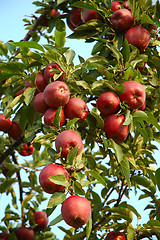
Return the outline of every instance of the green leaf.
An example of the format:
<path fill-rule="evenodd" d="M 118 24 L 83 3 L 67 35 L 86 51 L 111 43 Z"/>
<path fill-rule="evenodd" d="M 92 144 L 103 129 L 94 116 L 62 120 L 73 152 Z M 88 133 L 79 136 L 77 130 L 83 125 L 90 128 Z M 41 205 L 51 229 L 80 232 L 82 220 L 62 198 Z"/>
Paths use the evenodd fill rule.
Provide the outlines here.
<path fill-rule="evenodd" d="M 92 229 L 92 218 L 91 216 L 86 225 L 86 236 L 87 240 L 89 239 Z"/>
<path fill-rule="evenodd" d="M 49 226 L 53 226 L 57 224 L 58 223 L 63 220 L 63 218 L 61 214 L 58 216 L 53 220 L 49 223 Z"/>
<path fill-rule="evenodd" d="M 129 209 L 125 207 L 122 207 L 118 206 L 120 207 L 115 207 L 111 208 L 111 211 L 115 214 L 113 215 L 117 214 L 124 219 L 125 219 L 129 222 L 132 222 L 133 218 L 133 214 L 132 213 Z"/>
<path fill-rule="evenodd" d="M 147 111 L 146 112 L 146 113 L 148 117 L 148 121 L 153 125 L 160 131 L 160 126 L 157 120 L 151 112 Z"/>
<path fill-rule="evenodd" d="M 67 163 L 70 165 L 74 164 L 73 163 L 73 161 L 76 156 L 78 149 L 78 144 L 77 146 L 71 149 L 67 156 Z"/>
<path fill-rule="evenodd" d="M 155 25 L 154 21 L 147 15 L 145 14 L 143 14 L 141 20 L 141 24 L 150 24 Z"/>
<path fill-rule="evenodd" d="M 28 106 L 30 104 L 34 97 L 35 89 L 36 88 L 27 87 L 29 88 L 25 89 L 24 94 L 23 92 L 24 100 L 25 104 Z"/>
<path fill-rule="evenodd" d="M 66 130 L 72 129 L 71 128 L 79 119 L 80 118 L 75 118 L 73 119 L 68 121 L 67 125 L 66 126 Z"/>
<path fill-rule="evenodd" d="M 93 177 L 99 181 L 99 183 L 100 183 L 105 186 L 106 186 L 106 182 L 104 178 L 97 172 L 93 170 L 86 170 L 86 172 L 93 176 Z"/>
<path fill-rule="evenodd" d="M 116 143 L 111 139 L 110 139 L 113 150 L 114 149 L 116 157 L 119 163 L 121 163 L 121 162 L 124 158 L 123 150 L 122 150 L 121 146 Z"/>
<path fill-rule="evenodd" d="M 60 127 L 61 116 L 60 115 L 62 108 L 62 106 L 58 108 L 55 114 L 54 121 L 55 126 L 58 128 Z"/>
<path fill-rule="evenodd" d="M 160 168 L 158 168 L 155 173 L 155 178 L 156 176 L 157 185 L 160 192 Z"/>
<path fill-rule="evenodd" d="M 69 50 L 65 53 L 66 57 L 66 60 L 68 65 L 72 64 L 73 62 L 73 60 L 76 54 L 75 55 L 75 51 L 71 50 Z"/>
<path fill-rule="evenodd" d="M 125 62 L 128 62 L 130 57 L 130 48 L 127 40 L 126 39 L 125 37 L 123 44 L 123 48 L 122 52 L 123 56 Z"/>
<path fill-rule="evenodd" d="M 66 34 L 66 32 L 65 31 L 61 31 L 55 30 L 55 42 L 58 47 L 59 48 L 63 48 L 65 44 Z"/>
<path fill-rule="evenodd" d="M 68 0 L 57 0 L 57 5 L 61 4 L 67 1 Z"/>
<path fill-rule="evenodd" d="M 34 194 L 32 193 L 28 195 L 23 199 L 23 200 L 21 204 L 22 204 L 22 206 L 26 203 L 30 201 L 34 196 Z"/>
<path fill-rule="evenodd" d="M 61 174 L 56 174 L 58 175 L 55 175 L 51 177 L 48 178 L 54 183 L 58 185 L 63 185 L 61 186 L 69 187 L 70 185 L 68 181 L 66 180 L 65 175 Z"/>
<path fill-rule="evenodd" d="M 66 199 L 66 195 L 64 193 L 60 192 L 55 192 L 51 197 L 49 200 L 47 208 L 53 208 L 60 204 Z"/>
<path fill-rule="evenodd" d="M 153 182 L 147 178 L 142 176 L 137 176 L 139 175 L 135 176 L 132 176 L 132 180 L 136 182 L 138 184 L 146 188 L 151 191 L 152 194 L 155 194 L 156 190 L 156 188 Z"/>
<path fill-rule="evenodd" d="M 147 115 L 144 111 L 139 110 L 135 110 L 137 111 L 134 111 L 132 115 L 134 119 L 135 118 L 144 118 L 142 119 L 147 120 L 148 116 Z"/>
<path fill-rule="evenodd" d="M 13 99 L 13 100 L 4 111 L 4 115 L 7 115 L 17 104 L 18 103 L 20 102 L 21 95 L 18 96 Z"/>
<path fill-rule="evenodd" d="M 78 1 L 71 4 L 72 7 L 79 7 L 84 9 L 88 9 L 92 10 L 97 11 L 97 8 L 98 6 L 92 2 L 93 3 L 81 2 L 83 1 Z"/>
<path fill-rule="evenodd" d="M 91 54 L 93 55 L 102 50 L 103 46 L 104 46 L 103 43 L 99 42 L 97 42 L 93 47 Z"/>
<path fill-rule="evenodd" d="M 34 41 L 23 41 L 19 42 L 11 42 L 9 43 L 15 46 L 23 48 L 24 47 L 29 48 L 33 48 L 41 51 L 44 52 L 44 49 L 41 45 Z"/>
<path fill-rule="evenodd" d="M 130 176 L 130 167 L 129 162 L 125 155 L 124 154 L 123 159 L 120 163 L 122 171 L 122 173 L 126 180 L 129 187 L 130 188 L 131 187 Z"/>

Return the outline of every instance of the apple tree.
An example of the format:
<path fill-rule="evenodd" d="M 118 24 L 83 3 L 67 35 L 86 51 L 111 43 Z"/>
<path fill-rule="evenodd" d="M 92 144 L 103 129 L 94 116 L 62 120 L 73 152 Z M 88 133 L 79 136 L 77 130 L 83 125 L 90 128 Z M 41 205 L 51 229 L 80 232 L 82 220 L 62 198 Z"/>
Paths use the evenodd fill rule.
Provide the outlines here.
<path fill-rule="evenodd" d="M 0 42 L 0 132 L 0 166 L 0 193 L 11 201 L 6 203 L 0 229 L 0 238 L 12 240 L 17 239 L 63 239 L 53 233 L 57 225 L 64 235 L 64 239 L 117 240 L 160 239 L 160 169 L 155 156 L 160 140 L 160 63 L 159 48 L 160 6 L 159 1 L 143 0 L 124 1 L 98 0 L 82 0 L 78 1 L 68 0 L 43 0 L 32 2 L 37 6 L 37 10 L 29 19 L 24 19 L 24 24 L 28 34 L 18 42 L 11 41 L 5 42 Z M 77 43 L 85 38 L 86 47 L 78 57 L 79 63 L 75 65 L 76 52 L 66 46 L 66 37 Z M 140 207 L 148 213 L 148 218 L 139 223 L 141 216 L 137 208 L 145 198 L 145 204 Z M 84 59 L 83 53 L 91 42 L 93 46 L 89 59 Z M 43 209 L 43 203 L 47 201 L 47 207 Z M 60 205 L 61 210 L 57 216 L 57 209 Z M 134 198 L 131 204 L 130 199 L 131 193 Z M 69 27 L 72 33 L 67 35 Z M 133 222 L 137 218 L 137 225 Z M 43 39 L 45 44 L 39 42 Z"/>

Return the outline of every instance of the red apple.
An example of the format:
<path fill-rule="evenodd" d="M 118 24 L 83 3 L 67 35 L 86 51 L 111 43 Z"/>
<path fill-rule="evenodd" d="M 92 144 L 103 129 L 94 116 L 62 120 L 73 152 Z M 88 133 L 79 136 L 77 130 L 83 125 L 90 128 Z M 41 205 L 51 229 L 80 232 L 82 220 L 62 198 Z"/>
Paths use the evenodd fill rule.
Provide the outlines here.
<path fill-rule="evenodd" d="M 9 137 L 10 137 L 15 140 L 17 140 L 21 138 L 22 131 L 19 125 L 19 121 L 13 121 L 11 126 L 9 130 L 8 129 L 8 133 Z"/>
<path fill-rule="evenodd" d="M 40 173 L 39 177 L 39 181 L 42 188 L 46 193 L 52 194 L 56 192 L 59 192 L 65 189 L 65 186 L 59 185 L 58 185 L 54 183 L 49 179 L 51 176 L 58 175 L 60 174 L 65 176 L 66 180 L 69 180 L 69 176 L 67 171 L 63 166 L 55 164 L 49 164 L 44 167 Z"/>
<path fill-rule="evenodd" d="M 131 110 L 134 110 L 141 107 L 144 104 L 146 96 L 145 87 L 144 89 L 143 85 L 135 81 L 127 81 L 123 83 L 125 87 L 125 89 L 124 91 L 119 97 L 122 102 L 126 102 Z"/>
<path fill-rule="evenodd" d="M 0 239 L 8 240 L 8 239 L 10 235 L 10 234 L 6 232 L 2 232 L 1 234 L 0 232 Z"/>
<path fill-rule="evenodd" d="M 146 100 L 143 105 L 138 109 L 140 110 L 145 111 L 146 107 Z"/>
<path fill-rule="evenodd" d="M 24 226 L 20 226 L 22 227 L 17 228 L 16 233 L 17 240 L 33 240 L 34 238 L 34 230 L 32 228 L 28 228 Z"/>
<path fill-rule="evenodd" d="M 88 113 L 88 109 L 87 105 L 81 98 L 75 97 L 73 99 L 72 97 L 66 105 L 65 104 L 65 109 L 64 107 L 66 117 L 70 119 L 76 118 L 80 118 L 80 120 L 84 120 L 87 117 Z"/>
<path fill-rule="evenodd" d="M 69 14 L 69 18 L 71 23 L 74 27 L 76 27 L 80 26 L 83 22 L 81 16 L 82 8 L 76 7 L 74 8 L 73 8 Z"/>
<path fill-rule="evenodd" d="M 48 225 L 48 218 L 46 212 L 42 211 L 36 211 L 38 212 L 34 212 L 33 216 L 33 220 L 36 225 L 37 223 L 37 225 L 34 229 L 34 231 L 40 231 L 47 227 Z M 32 225 L 32 220 L 31 223 Z"/>
<path fill-rule="evenodd" d="M 107 240 L 126 240 L 126 238 L 124 234 L 125 233 L 113 231 L 109 233 L 108 233 L 106 238 L 104 239 Z"/>
<path fill-rule="evenodd" d="M 1 112 L 0 115 L 0 131 L 7 132 L 11 127 L 12 123 L 9 118 L 5 118 L 5 117 Z"/>
<path fill-rule="evenodd" d="M 81 138 L 79 134 L 76 132 L 72 130 L 66 130 L 62 132 L 57 136 L 57 137 L 55 141 L 55 145 L 57 152 L 60 152 L 60 148 L 61 150 L 61 156 L 65 158 L 67 158 L 67 156 L 71 149 L 77 146 L 78 146 L 78 150 L 76 156 L 80 154 L 83 148 L 83 143 Z"/>
<path fill-rule="evenodd" d="M 34 98 L 32 103 L 34 108 L 35 112 L 39 113 L 44 114 L 48 108 L 49 108 L 44 99 L 44 95 L 43 92 L 41 92 L 37 94 Z"/>
<path fill-rule="evenodd" d="M 57 63 L 53 62 L 49 64 L 45 67 L 44 74 L 45 81 L 48 83 L 48 81 L 51 77 L 51 81 L 54 81 L 54 76 L 55 74 L 54 69 L 62 72 L 64 71 L 62 69 Z M 56 79 L 56 80 L 63 81 L 64 79 L 63 73 L 61 76 Z"/>
<path fill-rule="evenodd" d="M 120 1 L 112 1 L 111 4 L 111 10 L 115 12 L 116 10 L 120 9 L 121 5 L 119 2 Z"/>
<path fill-rule="evenodd" d="M 123 125 L 125 119 L 124 115 L 120 115 L 112 114 L 108 116 L 107 117 L 104 122 L 104 128 L 106 135 L 108 139 L 112 139 L 117 143 L 119 143 L 124 142 L 128 135 L 128 125 Z"/>
<path fill-rule="evenodd" d="M 67 104 L 69 100 L 70 96 L 70 92 L 68 87 L 67 84 L 61 81 L 56 81 L 47 85 L 44 91 L 44 99 L 47 105 L 53 108 L 58 108 Z"/>
<path fill-rule="evenodd" d="M 56 17 L 60 15 L 60 12 L 55 10 L 56 9 L 52 9 L 50 13 L 51 18 L 52 17 Z"/>
<path fill-rule="evenodd" d="M 73 31 L 75 30 L 75 26 L 71 23 L 69 15 L 68 16 L 66 19 L 67 24 L 69 28 Z"/>
<path fill-rule="evenodd" d="M 120 107 L 120 100 L 118 96 L 117 97 L 116 93 L 112 92 L 106 92 L 102 94 L 101 94 L 97 100 L 97 107 L 100 112 L 104 115 L 106 116 L 109 115 L 113 113 L 117 113 Z"/>
<path fill-rule="evenodd" d="M 23 143 L 23 147 L 21 148 L 20 149 L 19 154 L 23 156 L 28 156 L 33 154 L 34 152 L 34 148 L 32 144 L 31 143 L 27 144 L 28 143 Z"/>
<path fill-rule="evenodd" d="M 125 1 L 122 5 L 122 6 L 130 11 L 131 11 L 131 8 L 129 4 L 129 1 Z"/>
<path fill-rule="evenodd" d="M 39 72 L 38 73 L 36 76 L 35 80 L 35 84 L 37 88 L 40 92 L 43 92 L 48 83 L 49 82 L 45 80 L 43 73 Z"/>
<path fill-rule="evenodd" d="M 91 206 L 89 201 L 84 197 L 83 197 L 75 195 L 69 197 L 63 202 L 61 210 L 61 213 L 64 220 L 67 224 L 75 228 L 81 227 L 83 225 L 87 223 L 91 215 Z"/>
<path fill-rule="evenodd" d="M 88 9 L 84 9 L 83 12 L 82 19 L 84 23 L 86 23 L 91 20 L 94 19 L 99 19 L 99 18 L 96 11 L 95 11 Z"/>
<path fill-rule="evenodd" d="M 54 123 L 55 113 L 56 115 L 57 108 L 51 108 L 47 109 L 44 115 L 44 121 L 45 125 L 49 126 L 53 126 L 56 127 Z M 60 114 L 61 119 L 60 123 L 60 127 L 64 124 L 65 120 L 65 116 L 64 111 L 62 108 Z"/>
<path fill-rule="evenodd" d="M 113 27 L 120 31 L 125 31 L 129 29 L 133 24 L 134 20 L 132 15 L 130 11 L 127 9 L 120 9 L 116 11 L 112 14 L 111 19 L 111 20 Z"/>
<path fill-rule="evenodd" d="M 150 33 L 144 28 L 140 26 L 135 26 L 126 31 L 124 36 L 127 40 L 129 44 L 131 44 L 139 49 L 141 53 L 143 52 L 148 45 L 150 40 Z"/>

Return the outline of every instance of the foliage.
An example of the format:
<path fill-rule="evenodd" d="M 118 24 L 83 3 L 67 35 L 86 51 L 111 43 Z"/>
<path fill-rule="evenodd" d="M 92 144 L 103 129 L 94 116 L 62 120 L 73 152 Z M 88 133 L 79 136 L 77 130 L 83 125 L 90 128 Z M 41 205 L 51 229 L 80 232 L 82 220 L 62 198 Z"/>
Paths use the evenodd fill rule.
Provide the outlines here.
<path fill-rule="evenodd" d="M 0 164 L 5 160 L 8 171 L 6 177 L 1 174 L 0 183 L 0 192 L 12 199 L 11 205 L 7 205 L 0 229 L 12 232 L 12 239 L 16 239 L 14 234 L 17 227 L 29 221 L 31 212 L 38 210 L 42 202 L 47 200 L 38 182 L 38 174 L 42 167 L 49 163 L 59 163 L 67 169 L 70 175 L 69 182 L 65 183 L 66 188 L 65 192 L 55 193 L 48 199 L 47 214 L 49 217 L 61 203 L 71 194 L 83 195 L 90 201 L 92 208 L 92 219 L 83 227 L 78 229 L 59 227 L 65 234 L 65 239 L 104 239 L 108 232 L 114 230 L 119 231 L 123 230 L 128 240 L 146 238 L 151 239 L 152 235 L 156 235 L 160 240 L 160 200 L 158 196 L 160 189 L 159 169 L 154 168 L 156 161 L 154 157 L 154 153 L 160 140 L 160 126 L 159 122 L 160 108 L 160 58 L 158 48 L 160 43 L 158 33 L 152 32 L 150 42 L 144 53 L 140 53 L 138 49 L 133 46 L 129 47 L 128 43 L 123 37 L 124 33 L 118 32 L 112 27 L 110 19 L 113 12 L 110 9 L 111 1 L 87 0 L 83 1 L 61 0 L 54 2 L 50 0 L 42 0 L 33 2 L 38 8 L 31 20 L 24 18 L 25 26 L 29 31 L 22 42 L 0 42 L 0 53 L 1 57 L 0 70 L 0 82 L 1 104 L 0 109 L 6 117 L 19 122 L 23 133 L 22 138 L 16 141 L 10 138 L 7 133 L 2 133 L 0 137 Z M 33 108 L 32 103 L 36 89 L 35 78 L 38 72 L 43 70 L 50 62 L 57 62 L 65 73 L 65 82 L 70 90 L 71 97 L 79 97 L 85 101 L 89 108 L 89 113 L 86 119 L 82 122 L 77 119 L 66 119 L 66 123 L 61 127 L 49 127 L 43 123 L 43 114 L 36 113 Z M 107 138 L 104 131 L 104 116 L 97 110 L 96 101 L 101 94 L 111 90 L 119 95 L 124 91 L 122 83 L 128 80 L 138 81 L 146 88 L 146 110 L 130 110 L 127 104 L 121 103 L 119 114 L 125 115 L 125 124 L 129 126 L 129 133 L 127 139 L 122 143 L 116 143 L 112 140 Z M 140 25 L 149 30 L 152 25 L 160 26 L 159 18 L 160 12 L 160 5 L 158 1 L 154 4 L 149 0 L 134 0 L 129 1 L 134 19 L 134 25 Z M 71 129 L 77 131 L 83 140 L 84 146 L 82 154 L 76 157 L 75 148 L 65 161 L 55 150 L 54 142 L 59 133 Z M 79 26 L 70 35 L 66 37 L 66 18 L 73 7 L 87 8 L 96 11 L 103 20 L 95 19 Z M 76 41 L 76 39 L 85 39 L 86 44 L 93 43 L 92 56 L 85 60 L 79 55 L 79 64 L 74 65 L 75 52 L 64 45 L 67 37 Z M 149 221 L 133 227 L 132 223 L 134 215 L 138 219 L 142 218 L 135 207 L 128 204 L 126 199 L 129 199 L 131 191 L 139 195 L 139 205 L 145 197 L 149 203 L 142 208 L 149 210 Z M 35 149 L 32 160 L 19 161 L 19 156 L 18 152 L 22 142 L 32 143 Z M 43 230 L 35 239 L 57 239 L 52 232 L 52 227 L 63 220 L 61 214 L 50 221 L 48 228 Z M 16 93 L 23 88 L 28 78 L 32 86 L 25 89 L 23 93 L 16 97 Z M 50 17 L 50 11 L 54 8 L 61 13 L 58 17 Z M 15 192 L 15 188 L 17 181 L 19 185 L 21 209 L 19 207 L 19 198 Z M 52 181 L 64 185 L 64 178 L 56 176 Z M 144 63 L 148 63 L 141 73 L 136 66 Z M 55 123 L 59 126 L 60 121 L 59 111 L 56 115 Z M 47 27 L 43 25 L 42 21 L 46 16 L 49 22 Z M 47 40 L 47 44 L 38 44 L 41 37 Z M 23 179 L 24 173 L 28 177 Z"/>

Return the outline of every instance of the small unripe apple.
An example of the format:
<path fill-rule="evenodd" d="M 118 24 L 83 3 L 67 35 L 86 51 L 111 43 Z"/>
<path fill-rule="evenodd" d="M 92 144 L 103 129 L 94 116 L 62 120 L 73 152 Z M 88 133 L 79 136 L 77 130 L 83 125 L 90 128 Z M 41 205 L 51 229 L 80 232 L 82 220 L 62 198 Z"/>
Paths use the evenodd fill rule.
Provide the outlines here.
<path fill-rule="evenodd" d="M 11 126 L 9 130 L 8 129 L 8 133 L 9 137 L 10 137 L 15 140 L 17 140 L 21 138 L 22 132 L 22 131 L 19 125 L 19 121 L 13 121 Z"/>
<path fill-rule="evenodd" d="M 33 216 L 33 220 L 37 225 L 34 229 L 34 231 L 40 231 L 47 227 L 48 225 L 48 218 L 46 212 L 42 211 L 36 211 L 38 212 L 34 212 Z M 31 222 L 32 224 L 32 221 Z"/>
<path fill-rule="evenodd" d="M 69 197 L 63 202 L 61 210 L 62 216 L 65 222 L 69 225 L 75 228 L 77 228 L 82 226 L 87 223 L 91 215 L 91 206 L 89 200 L 84 197 L 83 197 L 75 195 Z"/>
<path fill-rule="evenodd" d="M 53 82 L 49 83 L 44 90 L 44 99 L 46 103 L 49 107 L 55 108 L 59 108 L 60 106 L 64 106 L 68 103 L 70 96 L 70 92 L 68 87 L 67 84 L 61 81 L 57 81 Z"/>
<path fill-rule="evenodd" d="M 54 125 L 54 120 L 57 109 L 55 108 L 50 108 L 48 109 L 47 109 L 44 115 L 44 121 L 45 125 L 49 126 L 53 126 L 56 127 L 55 123 Z M 61 109 L 60 114 L 61 119 L 59 124 L 60 126 L 60 127 L 64 124 L 65 120 L 65 116 L 64 111 L 65 110 Z"/>
<path fill-rule="evenodd" d="M 124 91 L 119 97 L 121 101 L 122 102 L 126 102 L 131 110 L 134 110 L 140 108 L 144 103 L 146 98 L 146 94 L 145 89 L 142 84 L 139 83 L 135 81 L 127 81 L 123 83 L 125 87 L 125 89 Z"/>
<path fill-rule="evenodd" d="M 101 94 L 97 100 L 97 107 L 100 112 L 104 115 L 106 116 L 114 113 L 117 113 L 120 107 L 120 100 L 116 93 L 112 92 L 106 92 L 102 94 Z"/>
<path fill-rule="evenodd" d="M 120 9 L 121 5 L 119 2 L 120 1 L 112 1 L 111 4 L 111 10 L 115 12 L 116 10 Z"/>
<path fill-rule="evenodd" d="M 75 97 L 73 98 L 71 98 L 67 104 L 66 104 L 64 109 L 65 111 L 66 117 L 70 119 L 77 118 L 81 119 L 79 120 L 83 120 L 87 117 L 88 113 L 88 109 L 87 105 L 81 98 Z"/>
<path fill-rule="evenodd" d="M 83 143 L 81 138 L 79 134 L 76 132 L 72 130 L 66 130 L 62 132 L 61 132 L 57 137 L 55 141 L 55 145 L 57 152 L 60 152 L 60 148 L 61 150 L 61 156 L 65 158 L 67 158 L 67 156 L 71 149 L 77 146 L 78 146 L 78 148 L 76 156 L 80 154 L 83 148 Z"/>
<path fill-rule="evenodd" d="M 53 63 L 50 63 L 45 67 L 44 74 L 45 81 L 48 83 L 48 80 L 51 79 L 51 81 L 54 81 L 54 76 L 56 72 L 54 72 L 54 69 L 63 72 L 62 68 L 55 62 L 51 62 Z M 62 74 L 61 76 L 56 79 L 56 80 L 61 81 L 65 80 L 64 79 L 64 75 Z"/>
<path fill-rule="evenodd" d="M 33 105 L 33 109 L 34 107 L 35 112 L 42 114 L 44 114 L 49 107 L 46 103 L 44 99 L 44 95 L 43 92 L 41 92 L 37 94 L 34 98 L 32 103 Z"/>
<path fill-rule="evenodd" d="M 33 240 L 34 238 L 34 230 L 32 228 L 28 228 L 24 226 L 20 226 L 22 227 L 17 228 L 16 233 L 17 240 Z"/>
<path fill-rule="evenodd" d="M 76 7 L 74 8 L 73 8 L 69 14 L 69 17 L 70 21 L 74 27 L 76 27 L 80 26 L 83 22 L 81 16 L 81 14 L 82 8 Z"/>
<path fill-rule="evenodd" d="M 7 132 L 11 127 L 12 123 L 9 118 L 5 118 L 5 117 L 1 112 L 0 115 L 0 131 Z"/>
<path fill-rule="evenodd" d="M 126 240 L 126 238 L 124 234 L 125 233 L 120 232 L 112 231 L 109 233 L 108 233 L 106 238 L 104 239 L 107 240 Z"/>
<path fill-rule="evenodd" d="M 20 148 L 19 153 L 20 155 L 24 156 L 28 156 L 33 154 L 34 152 L 34 148 L 32 144 L 23 143 L 23 147 Z"/>
<path fill-rule="evenodd" d="M 124 36 L 127 40 L 129 44 L 131 44 L 139 49 L 141 53 L 143 52 L 148 45 L 150 40 L 150 33 L 144 28 L 140 26 L 135 26 L 126 31 Z"/>
<path fill-rule="evenodd" d="M 43 92 L 48 83 L 49 82 L 45 80 L 44 75 L 42 72 L 38 72 L 38 74 L 36 76 L 35 80 L 35 84 L 37 88 L 40 92 Z"/>
<path fill-rule="evenodd" d="M 52 194 L 56 192 L 59 192 L 65 189 L 65 186 L 56 184 L 52 182 L 49 178 L 52 176 L 61 174 L 64 175 L 66 180 L 69 180 L 69 176 L 67 171 L 63 166 L 55 164 L 48 164 L 50 165 L 46 165 L 41 171 L 39 177 L 39 181 L 42 188 L 46 193 Z"/>
<path fill-rule="evenodd" d="M 132 15 L 130 11 L 127 9 L 120 9 L 116 11 L 112 14 L 111 19 L 111 20 L 113 27 L 120 31 L 125 31 L 129 29 L 133 24 L 134 20 Z"/>
<path fill-rule="evenodd" d="M 84 23 L 86 23 L 91 20 L 94 19 L 99 19 L 99 18 L 96 11 L 95 11 L 88 9 L 84 9 L 83 12 L 82 19 Z"/>
<path fill-rule="evenodd" d="M 128 134 L 128 125 L 123 125 L 125 119 L 124 115 L 120 115 L 112 114 L 108 116 L 107 116 L 104 122 L 104 128 L 106 135 L 108 139 L 112 139 L 117 143 L 122 143 L 127 138 Z"/>
<path fill-rule="evenodd" d="M 1 234 L 0 232 L 0 239 L 8 240 L 8 239 L 10 235 L 10 234 L 6 232 L 2 232 Z"/>

